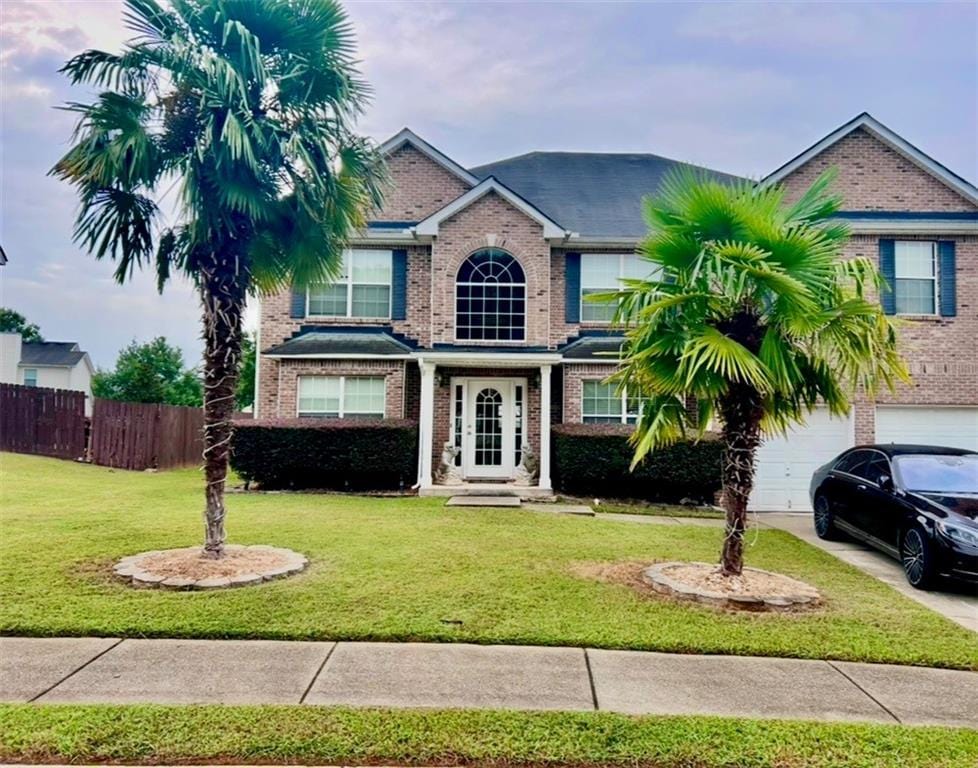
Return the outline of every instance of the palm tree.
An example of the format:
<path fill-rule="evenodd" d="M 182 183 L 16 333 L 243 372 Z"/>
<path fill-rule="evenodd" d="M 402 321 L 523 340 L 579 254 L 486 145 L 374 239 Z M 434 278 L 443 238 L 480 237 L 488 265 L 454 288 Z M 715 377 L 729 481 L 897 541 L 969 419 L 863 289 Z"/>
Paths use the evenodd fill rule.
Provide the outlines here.
<path fill-rule="evenodd" d="M 141 266 L 154 266 L 160 291 L 173 273 L 188 276 L 198 288 L 203 311 L 204 383 L 205 555 L 222 557 L 225 538 L 224 490 L 241 349 L 241 315 L 248 295 L 335 277 L 347 238 L 380 200 L 382 170 L 375 147 L 355 134 L 352 126 L 368 95 L 354 62 L 354 38 L 344 10 L 331 0 L 126 0 L 125 22 L 136 35 L 118 55 L 91 49 L 69 60 L 63 69 L 71 81 L 103 89 L 92 103 L 66 105 L 79 116 L 72 146 L 51 172 L 76 187 L 81 201 L 74 238 L 96 257 L 116 261 L 115 278 L 122 284 Z M 175 221 L 166 222 L 158 203 L 174 187 L 179 188 Z"/>
<path fill-rule="evenodd" d="M 860 387 L 871 394 L 909 376 L 897 352 L 895 331 L 874 297 L 884 287 L 874 264 L 866 258 L 842 259 L 841 250 L 848 237 L 847 227 L 831 218 L 842 202 L 829 191 L 834 174 L 824 174 L 792 205 L 785 204 L 783 188 L 744 182 L 727 186 L 686 171 L 670 177 L 657 197 L 645 201 L 645 214 L 651 232 L 638 251 L 650 264 L 651 278 L 627 281 L 618 295 L 617 321 L 626 329 L 620 371 L 612 378 L 644 399 L 641 418 L 633 435 L 636 464 L 649 452 L 683 438 L 690 430 L 700 434 L 717 418 L 721 426 L 725 454 L 721 471 L 727 524 L 721 559 L 723 575 L 741 574 L 748 498 L 753 486 L 756 451 L 765 432 L 784 432 L 821 404 L 836 416 L 849 413 L 853 392 Z"/>

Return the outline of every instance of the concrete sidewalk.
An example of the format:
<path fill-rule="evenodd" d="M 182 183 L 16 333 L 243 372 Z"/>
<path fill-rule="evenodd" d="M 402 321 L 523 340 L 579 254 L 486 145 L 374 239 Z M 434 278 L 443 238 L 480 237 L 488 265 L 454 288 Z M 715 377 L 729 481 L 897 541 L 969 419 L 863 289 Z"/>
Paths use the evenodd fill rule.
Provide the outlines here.
<path fill-rule="evenodd" d="M 705 656 L 586 649 L 453 644 L 106 639 L 100 638 L 7 638 L 0 638 L 0 701 L 51 703 L 292 704 L 391 707 L 486 708 L 529 710 L 609 711 L 633 714 L 700 714 L 774 718 L 950 725 L 978 728 L 978 673 L 886 665 L 747 657 Z"/>

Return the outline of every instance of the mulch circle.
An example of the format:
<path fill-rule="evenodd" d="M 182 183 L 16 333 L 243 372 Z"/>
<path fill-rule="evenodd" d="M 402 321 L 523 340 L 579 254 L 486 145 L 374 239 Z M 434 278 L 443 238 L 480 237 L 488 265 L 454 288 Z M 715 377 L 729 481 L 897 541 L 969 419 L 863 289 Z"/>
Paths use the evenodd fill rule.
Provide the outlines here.
<path fill-rule="evenodd" d="M 652 565 L 642 571 L 642 580 L 656 591 L 679 599 L 706 603 L 726 608 L 751 611 L 782 611 L 816 606 L 822 598 L 817 589 L 806 583 L 784 575 L 746 566 L 740 576 L 722 576 L 717 565 L 692 562 L 668 562 Z"/>
<path fill-rule="evenodd" d="M 225 545 L 225 557 L 219 559 L 205 558 L 201 547 L 195 547 L 145 552 L 121 559 L 113 568 L 115 575 L 128 581 L 133 587 L 184 590 L 206 590 L 250 586 L 296 574 L 305 569 L 309 561 L 305 556 L 291 550 L 264 545 Z"/>

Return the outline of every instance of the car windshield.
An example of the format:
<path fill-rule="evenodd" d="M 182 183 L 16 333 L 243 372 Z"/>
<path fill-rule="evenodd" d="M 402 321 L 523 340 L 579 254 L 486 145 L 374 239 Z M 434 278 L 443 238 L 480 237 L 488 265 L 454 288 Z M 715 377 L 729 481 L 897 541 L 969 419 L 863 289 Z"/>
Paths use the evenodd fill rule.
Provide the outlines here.
<path fill-rule="evenodd" d="M 971 493 L 978 494 L 978 455 L 905 455 L 896 457 L 894 461 L 904 488 L 912 491 L 949 494 L 960 493 Z"/>

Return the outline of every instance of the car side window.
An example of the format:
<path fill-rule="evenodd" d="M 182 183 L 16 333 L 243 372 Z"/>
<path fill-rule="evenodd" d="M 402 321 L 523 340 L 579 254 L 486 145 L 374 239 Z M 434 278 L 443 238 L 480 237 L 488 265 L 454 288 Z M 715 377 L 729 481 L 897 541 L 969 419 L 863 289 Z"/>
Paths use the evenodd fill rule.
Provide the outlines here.
<path fill-rule="evenodd" d="M 889 465 L 887 459 L 882 456 L 877 456 L 865 466 L 864 464 L 862 476 L 874 484 L 878 484 L 880 477 L 890 474 Z"/>
<path fill-rule="evenodd" d="M 838 471 L 850 474 L 860 474 L 856 471 L 860 466 L 864 466 L 870 459 L 873 455 L 868 451 L 854 451 L 846 456 L 835 465 L 834 469 Z"/>

